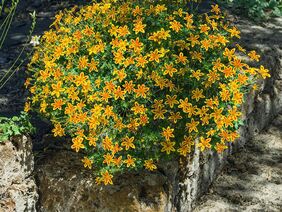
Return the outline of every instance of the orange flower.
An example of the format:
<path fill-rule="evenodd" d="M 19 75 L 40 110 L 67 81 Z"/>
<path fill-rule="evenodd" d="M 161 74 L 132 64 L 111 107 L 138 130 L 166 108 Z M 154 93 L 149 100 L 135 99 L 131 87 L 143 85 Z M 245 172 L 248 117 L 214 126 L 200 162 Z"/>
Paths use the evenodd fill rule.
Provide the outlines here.
<path fill-rule="evenodd" d="M 143 24 L 141 19 L 139 19 L 139 21 L 138 19 L 134 25 L 134 29 L 133 29 L 136 34 L 141 33 L 139 32 L 144 33 L 145 33 L 145 30 L 146 24 Z"/>
<path fill-rule="evenodd" d="M 129 148 L 135 149 L 135 145 L 133 144 L 134 138 L 134 137 L 129 138 L 127 135 L 126 137 L 122 139 L 123 143 L 122 141 L 121 146 L 124 146 L 126 150 L 131 149 Z"/>
<path fill-rule="evenodd" d="M 169 127 L 165 128 L 163 128 L 163 130 L 162 134 L 168 142 L 169 139 L 170 141 L 170 138 L 174 138 L 174 134 L 173 133 L 174 129 L 172 129 Z"/>
<path fill-rule="evenodd" d="M 111 150 L 113 147 L 112 140 L 107 136 L 103 139 L 102 144 L 103 148 L 106 150 Z"/>
<path fill-rule="evenodd" d="M 93 161 L 86 157 L 85 156 L 82 160 L 82 161 L 84 164 L 85 169 L 87 166 L 90 170 L 92 167 Z"/>
<path fill-rule="evenodd" d="M 135 88 L 134 91 L 136 93 L 136 97 L 142 96 L 140 97 L 146 98 L 146 95 L 149 90 L 149 88 L 144 85 L 146 84 L 141 84 L 143 85 L 138 85 L 136 90 Z"/>
<path fill-rule="evenodd" d="M 83 142 L 83 138 L 79 137 L 75 137 L 77 138 L 73 138 L 72 141 L 73 143 L 71 147 L 73 149 L 77 152 L 80 152 L 78 151 L 82 148 L 85 148 L 84 144 L 81 142 Z"/>
<path fill-rule="evenodd" d="M 181 23 L 175 20 L 173 21 L 171 21 L 170 24 L 170 28 L 176 32 L 179 32 L 180 31 L 182 27 Z"/>
<path fill-rule="evenodd" d="M 152 159 L 148 159 L 150 160 L 145 160 L 144 163 L 145 168 L 150 171 L 152 171 L 156 169 L 157 169 L 156 165 L 154 164 Z"/>
<path fill-rule="evenodd" d="M 55 137 L 59 136 L 60 137 L 65 135 L 65 132 L 63 128 L 62 128 L 60 123 L 56 123 L 55 126 L 55 127 L 52 131 Z"/>
<path fill-rule="evenodd" d="M 228 146 L 227 146 L 223 143 L 217 143 L 215 148 L 217 151 L 217 152 L 221 154 L 224 150 L 228 148 Z"/>
<path fill-rule="evenodd" d="M 163 142 L 161 142 L 162 147 L 161 152 L 166 152 L 166 154 L 170 154 L 171 152 L 175 151 L 174 145 L 175 147 L 175 142 L 172 142 L 168 140 L 167 140 Z"/>
<path fill-rule="evenodd" d="M 113 184 L 112 177 L 113 179 L 113 175 L 112 175 L 107 171 L 106 171 L 102 173 L 102 181 L 103 181 L 105 185 L 111 184 L 112 185 Z"/>
<path fill-rule="evenodd" d="M 62 110 L 62 105 L 63 107 L 64 103 L 62 99 L 57 99 L 59 100 L 55 100 L 54 103 L 50 104 L 53 106 L 53 110 L 58 110 L 56 109 L 61 110 Z"/>
<path fill-rule="evenodd" d="M 136 158 L 132 158 L 132 156 L 131 155 L 127 155 L 127 159 L 123 161 L 125 162 L 124 163 L 128 164 L 127 165 L 127 167 L 135 167 L 135 164 Z"/>
<path fill-rule="evenodd" d="M 210 149 L 211 147 L 211 143 L 210 145 L 211 139 L 212 138 L 207 138 L 205 139 L 204 137 L 200 137 L 200 142 L 197 146 L 202 150 L 200 151 L 204 151 L 206 148 Z"/>
<path fill-rule="evenodd" d="M 194 120 L 193 117 L 191 121 L 191 122 L 186 124 L 186 126 L 189 132 L 190 133 L 194 131 L 194 132 L 198 132 L 197 126 L 199 125 L 199 122 Z"/>

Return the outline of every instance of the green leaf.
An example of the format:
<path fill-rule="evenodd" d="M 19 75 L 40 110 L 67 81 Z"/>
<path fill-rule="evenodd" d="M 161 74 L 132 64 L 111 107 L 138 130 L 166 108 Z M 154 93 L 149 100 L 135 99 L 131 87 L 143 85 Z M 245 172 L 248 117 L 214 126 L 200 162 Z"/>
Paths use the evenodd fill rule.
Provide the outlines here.
<path fill-rule="evenodd" d="M 274 16 L 282 16 L 282 10 L 277 7 L 275 7 L 272 13 L 273 13 Z"/>
<path fill-rule="evenodd" d="M 3 142 L 9 140 L 9 136 L 5 135 L 0 135 L 0 142 Z"/>

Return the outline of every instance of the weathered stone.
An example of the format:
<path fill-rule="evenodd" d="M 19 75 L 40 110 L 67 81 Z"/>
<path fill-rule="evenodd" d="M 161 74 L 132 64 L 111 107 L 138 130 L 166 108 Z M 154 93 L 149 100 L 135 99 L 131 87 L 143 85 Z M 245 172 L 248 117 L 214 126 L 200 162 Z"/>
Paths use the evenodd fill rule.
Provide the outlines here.
<path fill-rule="evenodd" d="M 113 186 L 96 185 L 91 170 L 87 170 L 81 165 L 79 154 L 66 150 L 58 152 L 51 151 L 46 153 L 47 157 L 38 162 L 37 169 L 37 175 L 40 194 L 40 211 L 90 211 L 112 212 L 119 211 L 166 211 L 168 197 L 165 190 L 165 186 L 167 179 L 164 175 L 158 172 L 154 173 L 145 172 L 139 173 L 128 173 L 117 177 Z"/>
<path fill-rule="evenodd" d="M 32 152 L 32 144 L 30 138 L 23 136 L 19 136 L 21 137 L 16 137 L 10 141 L 4 141 L 0 143 L 0 207 L 0 211 L 14 211 L 18 212 L 27 211 L 37 211 L 35 206 L 38 199 L 37 189 L 33 175 L 32 177 L 34 162 Z"/>
<path fill-rule="evenodd" d="M 202 196 L 197 204 L 197 206 L 193 211 L 198 212 L 215 211 L 213 212 L 222 211 L 281 211 L 282 205 L 282 196 L 280 195 L 282 192 L 282 165 L 281 161 L 282 155 L 282 112 L 266 129 L 248 141 L 244 148 L 239 152 L 234 153 L 233 155 L 228 157 L 227 165 L 224 170 L 220 175 L 213 183 L 207 195 Z"/>
<path fill-rule="evenodd" d="M 277 113 L 280 113 L 282 110 L 282 80 L 276 80 L 274 84 L 274 92 L 275 98 L 273 104 L 274 104 L 274 108 Z M 281 69 L 282 71 L 282 68 Z"/>

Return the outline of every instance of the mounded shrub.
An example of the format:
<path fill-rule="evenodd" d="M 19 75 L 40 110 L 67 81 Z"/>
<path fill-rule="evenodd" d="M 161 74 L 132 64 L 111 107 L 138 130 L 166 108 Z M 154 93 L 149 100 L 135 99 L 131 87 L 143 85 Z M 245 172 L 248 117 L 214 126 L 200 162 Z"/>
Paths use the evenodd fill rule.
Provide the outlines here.
<path fill-rule="evenodd" d="M 26 112 L 31 108 L 51 120 L 54 125 L 54 136 L 72 136 L 72 148 L 77 152 L 82 151 L 86 155 L 82 160 L 85 167 L 93 168 L 98 175 L 96 179 L 97 183 L 111 184 L 114 173 L 126 170 L 145 168 L 151 171 L 155 170 L 160 159 L 168 159 L 189 154 L 194 148 L 199 148 L 203 151 L 213 149 L 220 153 L 226 149 L 228 142 L 233 142 L 238 136 L 237 130 L 240 124 L 240 107 L 244 100 L 244 95 L 258 78 L 269 77 L 268 71 L 263 66 L 256 68 L 243 63 L 235 54 L 244 54 L 257 62 L 259 58 L 255 51 L 248 52 L 232 40 L 241 36 L 237 28 L 227 23 L 217 5 L 212 5 L 210 12 L 198 15 L 181 2 L 166 4 L 161 1 L 153 2 L 149 1 L 112 2 L 107 1 L 65 11 L 58 14 L 50 30 L 44 33 L 28 67 L 30 75 L 26 82 L 31 95 L 25 107 Z M 194 142 L 197 137 L 199 141 L 196 147 Z"/>

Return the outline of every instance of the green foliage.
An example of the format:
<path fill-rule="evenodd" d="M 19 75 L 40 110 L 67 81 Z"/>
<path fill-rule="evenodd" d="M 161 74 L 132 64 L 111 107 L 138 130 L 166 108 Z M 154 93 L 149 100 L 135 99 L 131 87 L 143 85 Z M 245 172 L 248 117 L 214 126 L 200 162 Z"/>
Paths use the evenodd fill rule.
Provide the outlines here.
<path fill-rule="evenodd" d="M 11 118 L 4 117 L 0 117 L 0 143 L 8 140 L 13 136 L 32 133 L 34 132 L 34 129 L 32 125 L 29 120 L 28 114 L 24 112 L 20 112 L 22 113 L 18 116 L 15 116 Z"/>
<path fill-rule="evenodd" d="M 282 1 L 280 0 L 229 0 L 219 0 L 220 3 L 224 4 L 233 8 L 233 9 L 237 9 L 240 14 L 243 14 L 255 20 L 265 20 L 275 16 L 281 16 L 282 14 Z"/>

